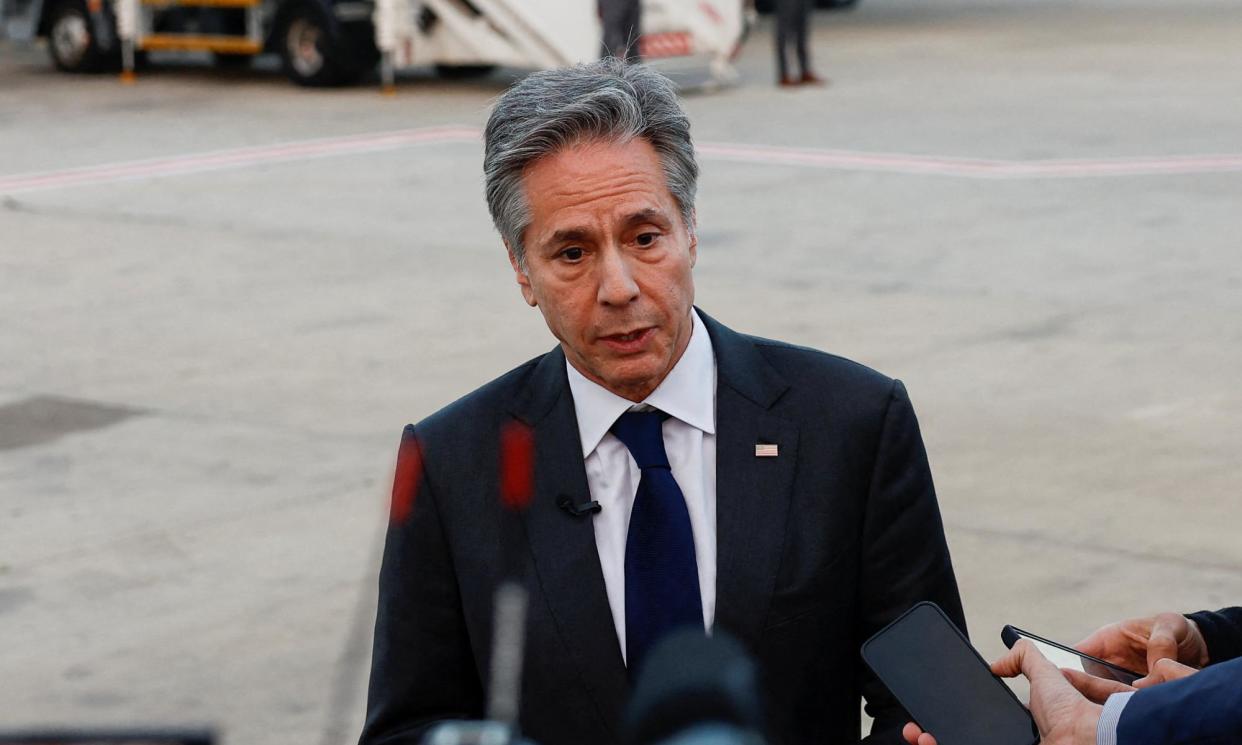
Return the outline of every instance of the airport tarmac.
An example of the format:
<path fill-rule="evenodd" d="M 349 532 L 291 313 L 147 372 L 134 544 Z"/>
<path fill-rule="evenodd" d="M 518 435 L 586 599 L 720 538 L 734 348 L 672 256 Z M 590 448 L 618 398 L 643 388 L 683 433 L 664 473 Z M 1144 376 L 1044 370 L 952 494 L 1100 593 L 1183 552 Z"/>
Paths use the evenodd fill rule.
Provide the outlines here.
<path fill-rule="evenodd" d="M 553 345 L 538 313 L 524 306 L 482 200 L 479 131 L 509 75 L 462 83 L 404 74 L 393 98 L 371 86 L 323 91 L 298 90 L 271 68 L 222 72 L 189 61 L 144 69 L 136 85 L 55 73 L 40 49 L 0 44 L 0 398 L 0 726 L 211 723 L 230 745 L 337 744 L 356 739 L 363 712 L 379 551 L 400 428 Z M 997 655 L 1006 622 L 1071 643 L 1105 622 L 1161 610 L 1190 611 L 1242 603 L 1242 392 L 1242 46 L 1242 10 L 1234 0 L 864 0 L 855 12 L 818 15 L 813 58 L 831 86 L 788 91 L 775 88 L 769 24 L 763 21 L 738 61 L 738 87 L 685 95 L 700 153 L 698 305 L 733 328 L 832 351 L 904 380 L 920 416 L 973 637 L 984 656 Z"/>

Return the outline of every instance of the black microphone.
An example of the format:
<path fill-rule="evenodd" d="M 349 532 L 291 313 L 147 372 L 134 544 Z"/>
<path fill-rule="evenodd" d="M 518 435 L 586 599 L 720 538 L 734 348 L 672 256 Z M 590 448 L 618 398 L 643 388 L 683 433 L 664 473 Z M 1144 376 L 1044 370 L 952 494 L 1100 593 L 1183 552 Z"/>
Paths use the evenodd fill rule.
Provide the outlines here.
<path fill-rule="evenodd" d="M 570 496 L 562 494 L 557 499 L 557 506 L 564 511 L 575 517 L 582 517 L 598 513 L 602 510 L 602 505 L 596 501 L 590 501 L 580 504 L 575 502 Z"/>
<path fill-rule="evenodd" d="M 686 629 L 669 634 L 656 644 L 643 661 L 624 721 L 622 741 L 627 745 L 760 745 L 765 742 L 764 714 L 756 667 L 739 642 L 723 632 L 717 630 L 712 637 L 706 637 L 702 629 Z"/>

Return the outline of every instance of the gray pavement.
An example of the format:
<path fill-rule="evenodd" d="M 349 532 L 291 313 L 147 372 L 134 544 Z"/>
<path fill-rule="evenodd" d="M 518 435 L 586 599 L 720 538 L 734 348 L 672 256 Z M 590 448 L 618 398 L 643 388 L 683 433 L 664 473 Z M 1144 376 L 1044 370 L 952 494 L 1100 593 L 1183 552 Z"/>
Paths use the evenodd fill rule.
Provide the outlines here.
<path fill-rule="evenodd" d="M 464 84 L 406 74 L 394 99 L 367 88 L 316 92 L 294 89 L 271 69 L 224 74 L 187 62 L 146 71 L 136 86 L 56 74 L 39 51 L 0 42 L 0 186 L 0 331 L 0 725 L 214 722 L 235 745 L 347 742 L 361 723 L 377 558 L 399 429 L 552 344 L 538 314 L 522 305 L 481 199 L 478 143 L 439 135 L 421 144 L 332 145 L 312 159 L 279 155 L 287 143 L 441 126 L 478 129 L 508 76 Z M 996 654 L 1004 622 L 1072 641 L 1108 620 L 1165 609 L 1193 610 L 1242 602 L 1242 393 L 1242 209 L 1242 11 L 1233 0 L 1041 0 L 865 0 L 856 12 L 818 18 L 814 58 L 833 86 L 792 92 L 774 88 L 768 26 L 761 26 L 740 60 L 741 87 L 685 98 L 703 153 L 698 303 L 734 327 L 834 351 L 904 379 L 920 412 L 974 637 L 985 655 Z M 253 147 L 230 169 L 207 170 L 195 155 Z M 12 176 L 51 171 L 49 188 L 16 188 Z M 135 178 L 135 160 L 152 160 L 171 175 Z M 98 165 L 93 182 L 76 184 L 64 170 Z"/>

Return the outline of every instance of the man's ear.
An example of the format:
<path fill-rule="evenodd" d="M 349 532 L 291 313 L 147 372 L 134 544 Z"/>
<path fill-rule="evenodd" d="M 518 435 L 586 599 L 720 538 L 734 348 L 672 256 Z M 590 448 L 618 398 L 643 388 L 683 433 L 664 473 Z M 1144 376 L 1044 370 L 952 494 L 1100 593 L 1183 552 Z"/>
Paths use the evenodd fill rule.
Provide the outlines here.
<path fill-rule="evenodd" d="M 507 240 L 504 241 L 510 263 L 515 274 L 515 278 L 520 287 L 521 292 L 526 302 L 532 307 L 537 307 L 537 302 L 528 275 L 521 267 L 516 255 L 512 247 Z"/>

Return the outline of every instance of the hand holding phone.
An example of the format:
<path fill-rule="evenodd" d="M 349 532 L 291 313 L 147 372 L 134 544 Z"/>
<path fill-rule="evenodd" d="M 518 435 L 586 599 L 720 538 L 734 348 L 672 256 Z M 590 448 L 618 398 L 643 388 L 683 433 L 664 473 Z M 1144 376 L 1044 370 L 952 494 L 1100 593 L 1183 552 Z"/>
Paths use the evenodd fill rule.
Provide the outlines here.
<path fill-rule="evenodd" d="M 1073 670 L 1097 677 L 1131 686 L 1139 679 L 1145 676 L 1141 673 L 1118 666 L 1065 645 L 1044 638 L 1007 624 L 1002 631 L 1001 638 L 1006 647 L 1012 648 L 1019 639 L 1028 639 L 1043 656 L 1058 667 Z"/>
<path fill-rule="evenodd" d="M 1005 679 L 1022 675 L 1029 680 L 1031 689 L 1030 710 L 1044 745 L 1094 742 L 1102 707 L 1088 699 L 1067 680 L 1061 669 L 1042 655 L 1032 640 L 1014 637 L 1012 651 L 992 664 L 991 671 Z M 949 745 L 938 738 L 937 730 L 929 728 L 927 734 L 911 723 L 902 734 L 905 740 L 913 745 Z M 1120 683 L 1105 680 L 1078 673 L 1080 677 L 1095 681 L 1101 685 L 1122 687 Z"/>
<path fill-rule="evenodd" d="M 1160 659 L 1170 659 L 1199 669 L 1210 663 L 1205 639 L 1194 621 L 1178 613 L 1161 613 L 1153 616 L 1134 618 L 1103 626 L 1074 646 L 1084 652 L 1131 670 L 1152 672 Z"/>
<path fill-rule="evenodd" d="M 992 674 L 987 664 L 961 632 L 934 603 L 924 602 L 915 606 L 864 643 L 862 653 L 864 660 L 921 727 L 934 735 L 939 745 L 1034 745 L 1039 739 L 1031 716 L 1005 684 Z"/>

